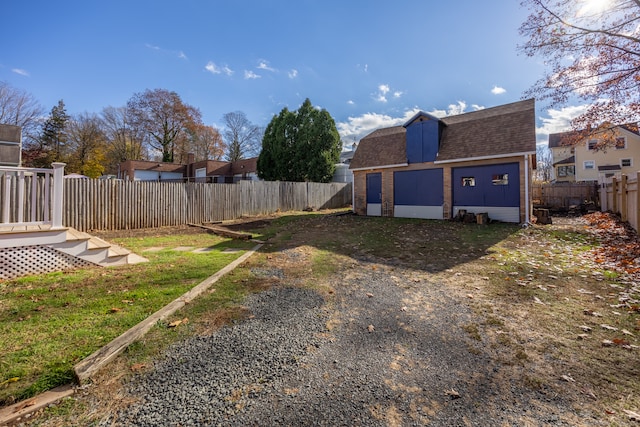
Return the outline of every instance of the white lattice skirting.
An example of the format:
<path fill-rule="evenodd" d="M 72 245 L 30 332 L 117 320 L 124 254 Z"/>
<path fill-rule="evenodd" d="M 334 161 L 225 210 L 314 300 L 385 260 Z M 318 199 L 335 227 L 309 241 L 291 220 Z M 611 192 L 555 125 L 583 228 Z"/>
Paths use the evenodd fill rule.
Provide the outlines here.
<path fill-rule="evenodd" d="M 14 248 L 0 248 L 0 279 L 9 279 L 27 275 L 38 274 L 89 267 L 97 265 L 85 260 L 74 257 L 47 246 L 36 245 Z"/>

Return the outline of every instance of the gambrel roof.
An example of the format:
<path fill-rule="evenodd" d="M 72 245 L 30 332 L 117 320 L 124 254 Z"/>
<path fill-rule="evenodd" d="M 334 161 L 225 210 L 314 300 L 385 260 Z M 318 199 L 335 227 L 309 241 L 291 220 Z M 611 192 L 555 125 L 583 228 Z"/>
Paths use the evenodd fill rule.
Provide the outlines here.
<path fill-rule="evenodd" d="M 437 119 L 427 113 L 419 113 L 406 124 L 409 124 L 421 114 L 440 121 L 443 126 L 437 155 L 435 163 L 495 158 L 536 153 L 535 124 L 535 103 L 533 99 L 513 103 L 448 117 Z M 406 126 L 395 126 L 376 130 L 362 139 L 351 163 L 350 169 L 366 169 L 380 167 L 397 166 L 407 164 L 406 143 Z"/>

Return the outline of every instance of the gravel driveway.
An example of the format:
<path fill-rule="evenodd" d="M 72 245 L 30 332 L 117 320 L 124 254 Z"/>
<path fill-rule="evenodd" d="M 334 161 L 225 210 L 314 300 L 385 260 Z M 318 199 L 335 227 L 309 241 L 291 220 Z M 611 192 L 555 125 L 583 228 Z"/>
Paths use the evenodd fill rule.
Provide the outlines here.
<path fill-rule="evenodd" d="M 170 349 L 149 373 L 135 378 L 129 385 L 129 392 L 140 398 L 139 403 L 103 421 L 100 425 L 165 426 L 311 426 L 486 426 L 599 425 L 588 413 L 577 413 L 573 405 L 551 391 L 527 386 L 522 382 L 521 367 L 499 361 L 493 349 L 465 329 L 474 315 L 446 285 L 417 277 L 414 271 L 363 260 L 334 276 L 331 286 L 334 292 L 326 298 L 316 291 L 291 286 L 286 276 L 271 290 L 250 296 L 246 306 L 253 316 L 206 336 L 198 337 Z"/>

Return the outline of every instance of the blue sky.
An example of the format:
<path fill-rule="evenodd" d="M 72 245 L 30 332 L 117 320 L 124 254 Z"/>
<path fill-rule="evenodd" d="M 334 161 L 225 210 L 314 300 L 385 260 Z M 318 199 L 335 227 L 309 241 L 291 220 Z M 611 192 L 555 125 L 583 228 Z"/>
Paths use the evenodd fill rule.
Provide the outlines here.
<path fill-rule="evenodd" d="M 346 144 L 377 128 L 401 123 L 419 110 L 442 115 L 470 111 L 521 100 L 524 91 L 540 77 L 544 66 L 541 58 L 528 58 L 517 52 L 517 45 L 524 42 L 517 30 L 528 14 L 515 0 L 461 0 L 453 1 L 401 0 L 394 2 L 378 0 L 254 0 L 236 1 L 192 0 L 64 1 L 24 0 L 3 3 L 3 24 L 0 28 L 0 80 L 32 94 L 49 111 L 62 98 L 69 114 L 98 113 L 106 106 L 122 107 L 134 93 L 160 88 L 177 92 L 185 102 L 201 110 L 205 124 L 219 127 L 224 113 L 242 110 L 254 124 L 265 126 L 284 107 L 296 110 L 306 98 L 332 115 Z M 578 106 L 549 111 L 538 104 L 539 141 L 546 141 L 546 133 L 566 129 L 568 119 L 580 110 Z"/>

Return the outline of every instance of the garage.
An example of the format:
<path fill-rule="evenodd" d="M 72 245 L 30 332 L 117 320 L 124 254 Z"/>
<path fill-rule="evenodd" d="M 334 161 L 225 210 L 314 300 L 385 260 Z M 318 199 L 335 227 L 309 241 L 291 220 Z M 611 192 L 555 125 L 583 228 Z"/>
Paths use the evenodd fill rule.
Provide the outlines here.
<path fill-rule="evenodd" d="M 462 208 L 471 213 L 488 213 L 490 219 L 516 223 L 520 222 L 520 174 L 518 163 L 499 164 L 452 168 L 453 213 L 455 217 Z"/>
<path fill-rule="evenodd" d="M 427 169 L 423 170 L 403 171 L 394 172 L 394 217 L 433 219 L 443 219 L 443 206 L 444 202 L 443 185 L 443 169 Z"/>

